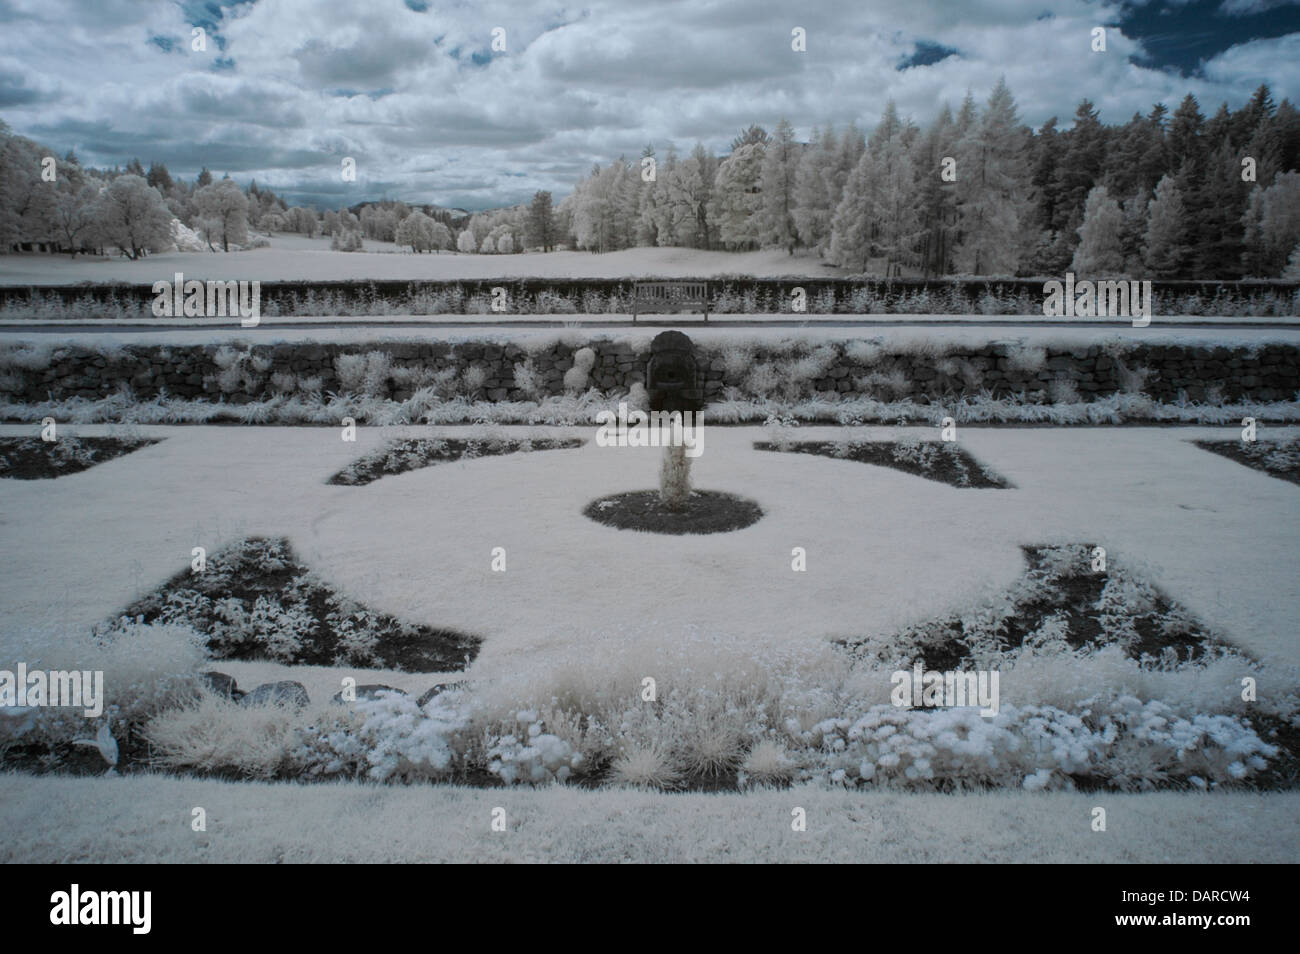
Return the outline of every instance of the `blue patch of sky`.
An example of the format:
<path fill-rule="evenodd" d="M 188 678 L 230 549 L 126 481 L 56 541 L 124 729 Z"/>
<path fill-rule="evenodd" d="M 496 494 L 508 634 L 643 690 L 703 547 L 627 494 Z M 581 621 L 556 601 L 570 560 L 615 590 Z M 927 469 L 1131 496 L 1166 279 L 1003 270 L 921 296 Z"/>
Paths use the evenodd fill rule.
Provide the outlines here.
<path fill-rule="evenodd" d="M 1231 14 L 1223 11 L 1223 0 L 1194 0 L 1184 3 L 1171 3 L 1158 1 L 1140 5 L 1124 3 L 1118 25 L 1125 36 L 1141 42 L 1147 55 L 1130 59 L 1138 65 L 1175 72 L 1183 76 L 1203 75 L 1203 62 L 1235 45 L 1258 39 L 1273 38 L 1300 32 L 1300 7 L 1288 4 L 1249 14 Z"/>
<path fill-rule="evenodd" d="M 327 95 L 344 98 L 349 98 L 363 95 L 369 98 L 373 101 L 395 93 L 395 88 L 389 87 L 386 87 L 374 90 L 363 90 L 348 88 L 332 88 L 325 91 Z"/>
<path fill-rule="evenodd" d="M 959 50 L 926 40 L 918 40 L 912 53 L 900 60 L 896 67 L 899 71 L 918 66 L 927 66 L 941 61 L 950 56 L 959 55 Z"/>

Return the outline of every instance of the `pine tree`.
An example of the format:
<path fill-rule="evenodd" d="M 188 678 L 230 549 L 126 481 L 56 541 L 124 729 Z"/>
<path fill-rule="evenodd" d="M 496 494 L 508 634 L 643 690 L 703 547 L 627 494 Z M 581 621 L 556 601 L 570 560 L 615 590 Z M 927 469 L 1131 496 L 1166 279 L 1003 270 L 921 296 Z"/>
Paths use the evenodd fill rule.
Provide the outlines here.
<path fill-rule="evenodd" d="M 553 251 L 557 239 L 552 198 L 550 191 L 536 191 L 529 208 L 527 224 L 528 245 L 541 248 L 545 252 Z"/>
<path fill-rule="evenodd" d="M 817 251 L 818 255 L 824 256 L 828 248 L 833 214 L 838 203 L 838 195 L 832 195 L 835 166 L 837 161 L 838 143 L 830 126 L 822 134 L 814 133 L 812 140 L 800 157 L 796 173 L 794 217 L 799 239 L 802 244 Z"/>
<path fill-rule="evenodd" d="M 918 237 L 919 223 L 914 185 L 914 168 L 906 136 L 900 133 L 884 143 L 872 155 L 871 174 L 873 182 L 871 210 L 875 226 L 875 242 L 879 252 L 886 258 L 886 275 L 891 275 L 902 266 L 913 262 L 913 249 Z"/>
<path fill-rule="evenodd" d="M 1243 221 L 1251 191 L 1259 186 L 1242 181 L 1241 152 L 1225 139 L 1205 160 L 1205 172 L 1199 191 L 1192 204 L 1195 216 L 1192 237 L 1192 273 L 1199 277 L 1230 279 L 1240 278 L 1244 270 L 1243 255 L 1245 251 Z"/>
<path fill-rule="evenodd" d="M 870 186 L 870 162 L 865 152 L 848 178 L 833 218 L 828 258 L 831 262 L 857 273 L 866 273 L 871 251 Z"/>
<path fill-rule="evenodd" d="M 945 274 L 950 270 L 957 225 L 956 184 L 943 178 L 944 158 L 955 158 L 955 130 L 951 111 L 945 102 L 930 130 L 923 136 L 915 150 L 914 170 L 917 201 L 917 256 L 922 273 L 927 277 Z"/>
<path fill-rule="evenodd" d="M 1074 127 L 1065 134 L 1065 151 L 1057 168 L 1054 187 L 1058 194 L 1053 225 L 1057 229 L 1066 227 L 1071 219 L 1082 212 L 1085 200 L 1092 188 L 1100 182 L 1107 146 L 1107 134 L 1092 103 L 1085 98 L 1076 109 Z"/>
<path fill-rule="evenodd" d="M 1028 251 L 1022 227 L 1030 212 L 1027 132 L 1018 122 L 1015 103 L 1004 79 L 999 79 L 978 122 L 970 127 L 958 146 L 957 179 L 958 208 L 961 234 L 956 255 L 956 267 L 964 273 L 977 275 L 1014 274 L 1022 257 Z"/>
<path fill-rule="evenodd" d="M 793 129 L 788 121 L 782 117 L 766 148 L 760 172 L 759 185 L 761 200 L 759 238 L 761 246 L 785 248 L 791 256 L 798 241 L 798 231 L 794 216 L 796 197 L 796 183 L 801 150 L 794 140 Z"/>
<path fill-rule="evenodd" d="M 918 229 L 913 163 L 906 144 L 905 126 L 899 119 L 894 103 L 889 101 L 869 144 L 849 178 L 832 223 L 831 259 L 841 265 L 865 271 L 870 257 L 877 255 L 885 257 L 886 273 L 892 276 L 895 266 L 910 260 Z"/>
<path fill-rule="evenodd" d="M 150 165 L 146 178 L 147 183 L 151 186 L 156 188 L 165 196 L 172 187 L 173 181 L 164 164 L 155 162 Z"/>
<path fill-rule="evenodd" d="M 766 146 L 769 140 L 768 134 L 761 126 L 751 125 L 731 141 L 731 151 L 734 152 L 743 146 L 750 145 Z"/>

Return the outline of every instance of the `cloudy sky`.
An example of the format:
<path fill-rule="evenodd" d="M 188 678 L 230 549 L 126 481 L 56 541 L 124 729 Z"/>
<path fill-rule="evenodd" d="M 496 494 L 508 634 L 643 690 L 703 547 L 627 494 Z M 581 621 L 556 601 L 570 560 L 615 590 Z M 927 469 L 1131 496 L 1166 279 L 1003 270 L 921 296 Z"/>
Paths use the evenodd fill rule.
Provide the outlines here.
<path fill-rule="evenodd" d="M 1082 96 L 1095 101 L 1105 122 L 1119 122 L 1161 100 L 1173 108 L 1189 90 L 1209 113 L 1223 100 L 1236 109 L 1260 82 L 1270 83 L 1276 100 L 1300 97 L 1300 0 L 889 0 L 615 0 L 472 2 L 428 0 L 0 0 L 0 116 L 17 131 L 96 166 L 163 160 L 174 174 L 193 176 L 202 165 L 243 182 L 253 177 L 294 199 L 331 207 L 382 196 L 477 209 L 523 201 L 541 187 L 563 196 L 594 162 L 639 155 L 645 143 L 687 151 L 697 140 L 722 152 L 741 128 L 789 117 L 801 139 L 815 126 L 854 120 L 869 130 L 888 98 L 920 123 L 929 123 L 943 100 L 957 106 L 968 88 L 981 100 L 1004 73 L 1027 122 L 1035 126 L 1055 114 L 1065 126 Z M 1106 53 L 1091 51 L 1091 30 L 1108 26 Z M 356 182 L 342 181 L 341 159 L 356 158 Z M 792 50 L 793 29 L 806 30 L 806 52 Z M 192 50 L 195 27 L 206 32 L 206 51 Z M 492 50 L 497 27 L 506 49 Z"/>

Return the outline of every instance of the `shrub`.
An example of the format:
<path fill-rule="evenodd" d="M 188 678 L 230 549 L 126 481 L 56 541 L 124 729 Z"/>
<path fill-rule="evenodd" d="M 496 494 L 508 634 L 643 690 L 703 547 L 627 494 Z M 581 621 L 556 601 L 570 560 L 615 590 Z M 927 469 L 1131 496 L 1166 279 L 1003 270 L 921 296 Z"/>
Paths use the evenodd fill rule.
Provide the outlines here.
<path fill-rule="evenodd" d="M 585 390 L 588 386 L 590 372 L 594 367 L 596 360 L 596 353 L 590 347 L 583 347 L 573 353 L 573 366 L 565 372 L 563 380 L 565 389 L 572 394 Z"/>
<path fill-rule="evenodd" d="M 798 766 L 790 757 L 784 745 L 771 739 L 762 739 L 753 746 L 746 757 L 742 767 L 742 772 L 746 779 L 758 784 L 768 784 L 788 781 L 794 774 Z"/>
<path fill-rule="evenodd" d="M 680 781 L 681 773 L 674 763 L 670 754 L 661 745 L 651 744 L 628 746 L 611 765 L 612 778 L 617 784 L 661 790 L 672 789 Z"/>

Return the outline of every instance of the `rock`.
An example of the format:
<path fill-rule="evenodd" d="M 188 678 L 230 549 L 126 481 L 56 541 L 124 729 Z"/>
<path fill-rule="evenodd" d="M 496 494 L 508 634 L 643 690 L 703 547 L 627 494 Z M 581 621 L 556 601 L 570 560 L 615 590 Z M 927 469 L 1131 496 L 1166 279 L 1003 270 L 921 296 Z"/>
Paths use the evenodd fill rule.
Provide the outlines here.
<path fill-rule="evenodd" d="M 207 671 L 200 674 L 212 693 L 237 701 L 245 695 L 238 687 L 235 679 L 227 674 L 215 671 Z"/>
<path fill-rule="evenodd" d="M 355 689 L 356 700 L 376 698 L 380 691 L 394 692 L 402 695 L 406 695 L 405 691 L 381 684 L 358 685 Z M 343 691 L 341 690 L 332 697 L 331 701 L 337 703 L 344 703 Z"/>
<path fill-rule="evenodd" d="M 247 705 L 290 705 L 299 708 L 309 705 L 310 699 L 303 684 L 293 681 L 281 681 L 260 685 L 244 696 L 240 703 Z"/>

